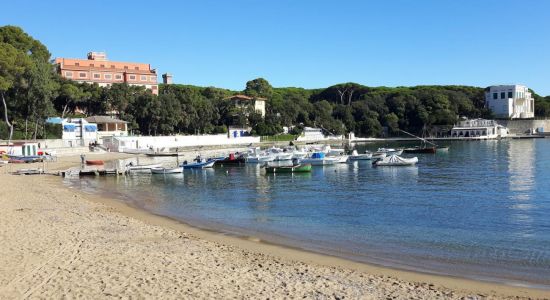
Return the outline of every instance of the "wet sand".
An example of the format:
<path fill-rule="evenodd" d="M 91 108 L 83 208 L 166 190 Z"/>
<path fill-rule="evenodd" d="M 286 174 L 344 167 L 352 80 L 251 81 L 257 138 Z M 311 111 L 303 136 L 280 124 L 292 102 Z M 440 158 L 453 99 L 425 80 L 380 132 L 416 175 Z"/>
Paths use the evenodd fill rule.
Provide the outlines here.
<path fill-rule="evenodd" d="M 453 299 L 550 298 L 550 291 L 517 287 L 389 269 L 261 242 L 253 238 L 246 239 L 198 229 L 179 222 L 130 207 L 117 200 L 87 194 L 65 187 L 59 177 L 46 175 L 18 176 L 6 174 L 7 168 L 43 167 L 39 163 L 0 168 L 0 241 L 0 299 L 77 297 L 96 298 L 132 297 L 137 298 L 288 298 L 419 299 Z M 48 171 L 65 169 L 80 164 L 80 156 L 70 156 L 46 165 Z M 109 153 L 98 155 L 87 155 L 88 159 L 114 159 L 130 155 Z"/>

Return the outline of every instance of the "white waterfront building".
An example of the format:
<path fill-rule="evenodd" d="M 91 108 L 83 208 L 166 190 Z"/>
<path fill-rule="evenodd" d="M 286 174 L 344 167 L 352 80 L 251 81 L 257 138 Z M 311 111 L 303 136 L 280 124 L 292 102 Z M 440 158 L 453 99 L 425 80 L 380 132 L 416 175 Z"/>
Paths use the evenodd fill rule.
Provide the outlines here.
<path fill-rule="evenodd" d="M 485 103 L 487 108 L 491 109 L 496 118 L 517 119 L 525 119 L 534 117 L 534 99 L 526 86 L 522 85 L 498 85 L 494 86 L 490 86 L 485 89 Z"/>
<path fill-rule="evenodd" d="M 494 139 L 508 136 L 508 131 L 506 127 L 498 124 L 495 120 L 477 119 L 467 119 L 461 121 L 452 128 L 451 133 L 451 138 L 468 139 Z"/>

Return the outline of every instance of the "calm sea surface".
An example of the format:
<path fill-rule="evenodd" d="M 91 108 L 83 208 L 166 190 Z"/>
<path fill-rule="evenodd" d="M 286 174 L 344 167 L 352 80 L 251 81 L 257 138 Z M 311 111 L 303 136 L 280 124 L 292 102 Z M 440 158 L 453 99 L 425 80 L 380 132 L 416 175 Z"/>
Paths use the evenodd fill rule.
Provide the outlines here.
<path fill-rule="evenodd" d="M 448 153 L 418 154 L 419 162 L 416 167 L 372 167 L 369 161 L 314 168 L 312 174 L 287 174 L 267 175 L 255 164 L 238 167 L 219 167 L 209 170 L 186 170 L 183 175 L 162 175 L 140 174 L 122 177 L 86 178 L 65 181 L 87 192 L 108 194 L 134 206 L 197 226 L 243 236 L 255 236 L 265 240 L 356 260 L 405 269 L 550 288 L 550 139 L 497 141 L 453 142 Z M 380 144 L 365 144 L 357 148 L 376 149 Z M 140 157 L 142 164 L 148 160 Z M 155 160 L 168 162 L 167 158 Z"/>

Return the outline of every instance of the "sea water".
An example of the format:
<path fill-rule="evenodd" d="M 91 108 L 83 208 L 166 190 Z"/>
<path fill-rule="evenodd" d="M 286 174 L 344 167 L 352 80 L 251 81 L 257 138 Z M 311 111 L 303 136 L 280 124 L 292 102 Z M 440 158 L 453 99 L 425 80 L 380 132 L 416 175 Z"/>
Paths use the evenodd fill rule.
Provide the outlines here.
<path fill-rule="evenodd" d="M 415 167 L 373 167 L 369 160 L 314 168 L 310 174 L 265 174 L 259 165 L 227 166 L 203 170 L 186 170 L 183 175 L 154 175 L 141 173 L 122 177 L 84 178 L 66 182 L 88 192 L 105 193 L 136 207 L 201 227 L 242 236 L 253 236 L 272 242 L 364 262 L 403 269 L 493 281 L 550 288 L 550 139 L 451 142 L 449 151 L 435 154 L 403 154 L 408 157 L 417 155 L 419 162 Z M 380 145 L 357 145 L 360 152 L 366 148 L 375 149 Z"/>

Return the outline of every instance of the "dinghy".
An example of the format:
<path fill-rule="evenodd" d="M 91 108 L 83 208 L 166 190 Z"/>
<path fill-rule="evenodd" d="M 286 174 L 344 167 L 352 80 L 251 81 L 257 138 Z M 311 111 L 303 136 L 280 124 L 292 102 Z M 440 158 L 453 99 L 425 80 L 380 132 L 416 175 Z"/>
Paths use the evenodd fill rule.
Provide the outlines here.
<path fill-rule="evenodd" d="M 297 164 L 299 165 L 287 166 L 269 166 L 265 167 L 266 173 L 296 173 L 301 172 L 299 173 L 307 172 L 311 172 L 312 167 L 311 164 Z"/>
<path fill-rule="evenodd" d="M 157 167 L 155 168 L 151 168 L 151 173 L 154 174 L 178 174 L 183 173 L 183 169 L 182 167 L 170 168 L 161 167 Z"/>
<path fill-rule="evenodd" d="M 391 155 L 375 162 L 375 166 L 410 166 L 414 165 L 418 162 L 418 158 L 416 157 L 408 158 L 404 158 L 397 155 Z"/>

